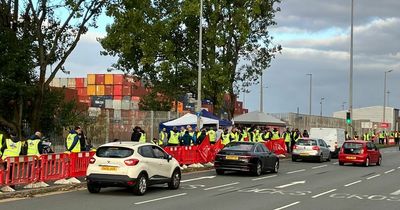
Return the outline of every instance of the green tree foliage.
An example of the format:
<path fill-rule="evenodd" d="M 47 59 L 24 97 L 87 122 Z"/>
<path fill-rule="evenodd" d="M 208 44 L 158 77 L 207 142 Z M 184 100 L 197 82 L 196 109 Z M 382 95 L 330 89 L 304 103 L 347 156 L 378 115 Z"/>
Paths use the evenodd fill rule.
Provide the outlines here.
<path fill-rule="evenodd" d="M 108 36 L 100 41 L 105 50 L 102 54 L 118 56 L 120 60 L 113 66 L 149 80 L 155 89 L 172 98 L 176 97 L 173 93 L 181 94 L 187 91 L 195 93 L 197 81 L 199 18 L 199 0 L 152 0 L 130 1 L 125 0 L 108 7 L 107 14 L 115 18 L 115 22 L 107 28 Z M 211 98 L 218 109 L 223 106 L 223 94 L 229 93 L 233 102 L 235 93 L 257 82 L 262 71 L 268 68 L 274 55 L 281 50 L 280 46 L 274 46 L 271 37 L 268 32 L 269 27 L 276 24 L 274 21 L 275 13 L 281 9 L 276 6 L 281 0 L 208 0 L 204 2 L 202 25 L 204 38 L 203 43 L 203 65 L 202 88 L 205 98 Z M 230 118 L 234 110 L 233 103 L 229 103 Z M 173 83 L 177 78 L 179 83 Z"/>
<path fill-rule="evenodd" d="M 150 110 L 165 111 L 170 111 L 172 106 L 171 105 L 172 102 L 169 100 L 163 97 L 157 96 L 157 92 L 153 91 L 152 92 L 140 99 L 139 106 L 141 110 L 152 111 Z"/>
<path fill-rule="evenodd" d="M 57 110 L 47 102 L 53 100 L 49 98 L 49 84 L 59 71 L 68 72 L 63 67 L 65 62 L 76 46 L 82 35 L 86 33 L 89 27 L 96 27 L 96 21 L 104 5 L 113 1 L 99 0 L 36 0 L 10 0 L 8 1 L 0 1 L 0 50 L 2 54 L 0 58 L 1 102 L 0 124 L 20 132 L 22 119 L 27 119 L 35 130 L 41 128 L 44 119 L 48 119 L 53 113 L 48 113 L 49 109 Z M 50 72 L 49 65 L 54 65 Z"/>

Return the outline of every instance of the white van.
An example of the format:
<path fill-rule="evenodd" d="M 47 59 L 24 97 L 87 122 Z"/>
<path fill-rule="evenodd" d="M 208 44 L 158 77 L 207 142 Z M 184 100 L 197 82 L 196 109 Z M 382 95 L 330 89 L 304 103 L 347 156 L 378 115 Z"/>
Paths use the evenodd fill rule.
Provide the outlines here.
<path fill-rule="evenodd" d="M 329 146 L 330 144 L 331 156 L 336 158 L 341 147 L 345 141 L 345 130 L 340 128 L 311 128 L 309 132 L 310 139 L 311 138 L 320 139 L 323 139 Z"/>

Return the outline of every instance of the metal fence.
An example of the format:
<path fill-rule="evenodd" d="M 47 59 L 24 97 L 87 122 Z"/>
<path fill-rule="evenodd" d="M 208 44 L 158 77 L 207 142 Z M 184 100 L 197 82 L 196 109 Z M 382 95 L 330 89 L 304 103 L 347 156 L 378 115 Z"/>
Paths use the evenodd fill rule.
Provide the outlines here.
<path fill-rule="evenodd" d="M 159 123 L 167 121 L 182 116 L 184 113 L 160 111 L 149 111 L 127 110 L 102 110 L 99 112 L 94 114 L 89 112 L 90 118 L 90 123 L 81 126 L 87 138 L 87 142 L 94 146 L 98 146 L 105 143 L 118 139 L 125 141 L 130 140 L 133 129 L 135 126 L 139 126 L 146 132 L 147 142 L 154 138 L 158 138 Z M 63 151 L 65 139 L 69 131 L 65 130 L 62 136 L 52 136 L 51 138 L 53 143 L 56 147 L 56 151 Z"/>

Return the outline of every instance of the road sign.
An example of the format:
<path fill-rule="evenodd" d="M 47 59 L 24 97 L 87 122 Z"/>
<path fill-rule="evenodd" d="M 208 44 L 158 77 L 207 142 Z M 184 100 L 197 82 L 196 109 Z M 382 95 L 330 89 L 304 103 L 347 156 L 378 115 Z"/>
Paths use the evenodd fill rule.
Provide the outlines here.
<path fill-rule="evenodd" d="M 391 123 L 380 123 L 380 128 L 389 128 L 389 124 Z"/>
<path fill-rule="evenodd" d="M 371 122 L 361 122 L 361 128 L 370 129 L 372 129 L 373 125 L 373 123 Z"/>

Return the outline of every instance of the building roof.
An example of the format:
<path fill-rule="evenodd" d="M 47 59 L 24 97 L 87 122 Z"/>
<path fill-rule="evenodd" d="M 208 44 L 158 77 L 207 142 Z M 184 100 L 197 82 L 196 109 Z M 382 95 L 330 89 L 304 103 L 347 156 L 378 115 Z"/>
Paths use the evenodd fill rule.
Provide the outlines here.
<path fill-rule="evenodd" d="M 273 125 L 284 126 L 287 124 L 286 123 L 266 113 L 257 111 L 253 111 L 242 115 L 236 116 L 234 119 L 234 123 L 237 124 L 256 124 Z"/>

